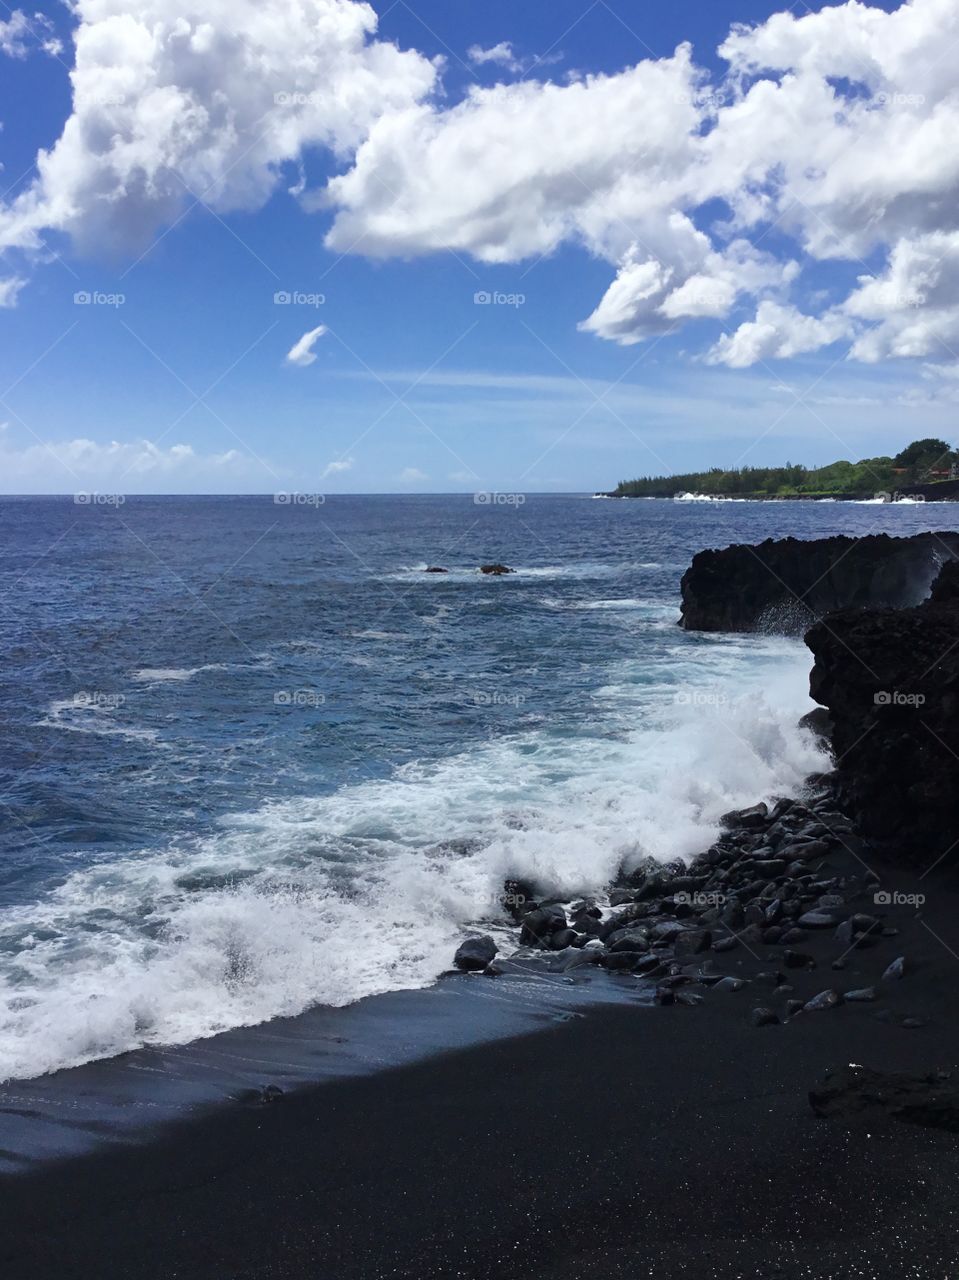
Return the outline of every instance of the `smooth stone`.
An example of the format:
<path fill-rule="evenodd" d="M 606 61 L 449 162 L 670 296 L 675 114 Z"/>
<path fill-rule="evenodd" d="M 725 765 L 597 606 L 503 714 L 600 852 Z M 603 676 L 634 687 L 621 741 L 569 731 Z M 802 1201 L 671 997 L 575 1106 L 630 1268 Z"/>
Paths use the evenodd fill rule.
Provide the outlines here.
<path fill-rule="evenodd" d="M 905 975 L 905 956 L 899 956 L 887 967 L 882 976 L 882 980 L 897 980 L 902 979 Z"/>
<path fill-rule="evenodd" d="M 848 1002 L 874 1002 L 877 998 L 877 993 L 875 987 L 868 987 L 845 992 L 844 999 Z"/>
<path fill-rule="evenodd" d="M 827 989 L 805 1003 L 804 1010 L 810 1012 L 820 1011 L 833 1008 L 842 1003 L 842 996 L 834 990 Z"/>
<path fill-rule="evenodd" d="M 755 1027 L 759 1027 L 778 1024 L 780 1020 L 777 1014 L 773 1010 L 766 1007 L 759 1007 L 752 1010 L 750 1017 L 751 1024 Z"/>
<path fill-rule="evenodd" d="M 454 957 L 454 965 L 459 969 L 466 972 L 485 970 L 490 963 L 495 959 L 497 948 L 495 941 L 489 935 L 475 938 L 467 939 L 457 950 Z"/>

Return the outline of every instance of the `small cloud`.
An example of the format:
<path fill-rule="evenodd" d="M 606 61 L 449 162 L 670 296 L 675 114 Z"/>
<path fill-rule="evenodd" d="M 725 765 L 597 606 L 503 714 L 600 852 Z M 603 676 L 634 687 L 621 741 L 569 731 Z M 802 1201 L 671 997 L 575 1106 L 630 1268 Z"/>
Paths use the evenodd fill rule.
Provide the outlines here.
<path fill-rule="evenodd" d="M 315 328 L 304 333 L 287 354 L 285 358 L 286 362 L 298 367 L 306 367 L 314 363 L 317 357 L 313 351 L 313 347 L 319 338 L 327 332 L 327 326 L 320 325 Z"/>
<path fill-rule="evenodd" d="M 31 19 L 20 9 L 11 12 L 9 20 L 0 22 L 0 52 L 16 59 L 25 59 L 33 49 L 39 48 L 50 56 L 58 56 L 63 50 L 62 42 L 53 34 L 53 25 L 50 19 L 40 13 L 35 13 Z"/>
<path fill-rule="evenodd" d="M 416 467 L 408 467 L 399 473 L 397 478 L 399 482 L 407 484 L 419 483 L 427 480 L 428 476 Z"/>
<path fill-rule="evenodd" d="M 11 308 L 16 306 L 19 293 L 27 282 L 23 279 L 18 277 L 10 277 L 0 281 L 0 308 Z"/>
<path fill-rule="evenodd" d="M 525 73 L 538 65 L 543 66 L 550 65 L 562 60 L 563 55 L 559 53 L 539 57 L 533 56 L 517 57 L 510 41 L 503 41 L 487 49 L 475 43 L 467 51 L 467 57 L 473 65 L 480 66 L 492 64 L 500 66 L 510 72 L 517 74 Z"/>
<path fill-rule="evenodd" d="M 320 475 L 322 480 L 334 475 L 350 471 L 354 465 L 354 459 L 352 457 L 344 459 L 331 461 Z"/>
<path fill-rule="evenodd" d="M 477 478 L 466 471 L 457 471 L 449 474 L 447 478 L 451 481 L 456 483 L 467 484 L 472 482 Z"/>

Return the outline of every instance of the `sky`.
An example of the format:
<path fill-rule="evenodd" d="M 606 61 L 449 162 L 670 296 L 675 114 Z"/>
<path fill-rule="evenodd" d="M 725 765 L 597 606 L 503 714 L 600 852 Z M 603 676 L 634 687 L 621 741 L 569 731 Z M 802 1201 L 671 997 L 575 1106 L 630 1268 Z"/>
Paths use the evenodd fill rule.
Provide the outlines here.
<path fill-rule="evenodd" d="M 746 0 L 562 0 L 522 6 L 500 0 L 381 0 L 74 0 L 70 3 L 0 11 L 0 493 L 575 492 L 612 488 L 620 479 L 721 466 L 824 462 L 889 454 L 921 435 L 956 441 L 959 355 L 959 1 L 827 5 Z"/>

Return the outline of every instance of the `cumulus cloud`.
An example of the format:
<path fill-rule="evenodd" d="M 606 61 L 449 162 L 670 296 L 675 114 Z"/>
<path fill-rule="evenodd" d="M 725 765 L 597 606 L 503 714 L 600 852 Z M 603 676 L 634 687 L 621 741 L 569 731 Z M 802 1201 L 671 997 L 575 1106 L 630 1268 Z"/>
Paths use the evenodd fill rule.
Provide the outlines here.
<path fill-rule="evenodd" d="M 942 248 L 933 238 L 954 232 L 959 191 L 959 86 L 954 59 L 942 53 L 959 41 L 959 7 L 951 0 L 909 0 L 893 13 L 853 1 L 800 17 L 784 12 L 755 27 L 736 26 L 719 51 L 730 67 L 725 79 L 711 84 L 683 45 L 672 56 L 565 85 L 528 83 L 474 89 L 456 106 L 425 102 L 377 120 L 349 172 L 333 180 L 330 194 L 338 210 L 327 244 L 377 257 L 422 255 L 451 248 L 486 262 L 513 262 L 577 243 L 616 267 L 615 280 L 582 329 L 621 343 L 642 342 L 692 318 L 726 319 L 736 306 L 754 300 L 755 316 L 716 350 L 726 360 L 785 356 L 856 334 L 855 358 L 921 353 L 951 335 L 959 299 L 942 272 L 939 303 L 899 304 L 888 314 L 860 288 L 837 313 L 776 312 L 805 261 L 836 259 L 855 264 L 879 250 L 895 265 L 911 253 L 912 275 L 929 274 L 917 260 Z M 785 264 L 742 246 L 775 228 L 795 245 Z"/>
<path fill-rule="evenodd" d="M 218 211 L 258 208 L 281 183 L 305 202 L 334 212 L 326 243 L 334 252 L 406 258 L 451 250 L 484 263 L 513 263 L 577 245 L 610 266 L 610 285 L 581 326 L 585 332 L 626 345 L 653 339 L 689 322 L 723 322 L 731 332 L 714 344 L 709 359 L 739 367 L 752 360 L 786 358 L 844 339 L 857 360 L 929 356 L 959 340 L 959 218 L 959 77 L 950 50 L 959 45 L 959 5 L 953 0 L 907 0 L 893 12 L 853 0 L 802 15 L 781 12 L 756 26 L 736 25 L 718 49 L 727 71 L 716 79 L 695 64 L 688 45 L 612 74 L 472 87 L 458 103 L 441 95 L 436 62 L 376 38 L 377 18 L 368 5 L 349 0 L 78 0 L 73 112 L 56 144 L 38 157 L 39 178 L 0 213 L 0 246 L 36 249 L 45 227 L 69 232 L 80 245 L 130 244 L 173 222 L 197 192 Z M 345 168 L 318 194 L 282 172 L 318 144 L 333 150 Z M 794 297 L 802 268 L 822 260 L 838 263 L 836 282 L 849 279 L 846 298 Z M 474 64 L 516 71 L 523 66 L 510 41 L 468 50 Z"/>
<path fill-rule="evenodd" d="M 287 363 L 300 367 L 306 367 L 314 363 L 317 357 L 313 350 L 315 344 L 327 331 L 327 326 L 319 325 L 303 334 L 288 352 L 285 358 Z"/>
<path fill-rule="evenodd" d="M 437 70 L 429 59 L 374 38 L 378 19 L 369 5 L 346 0 L 112 0 L 76 0 L 71 6 L 77 18 L 72 112 L 53 148 L 39 152 L 37 181 L 0 214 L 0 246 L 37 250 L 44 228 L 68 232 L 82 248 L 142 246 L 159 226 L 171 224 L 197 195 L 218 211 L 259 208 L 281 182 L 283 163 L 296 161 L 308 147 L 323 146 L 346 158 L 381 114 L 399 112 L 432 90 Z"/>
<path fill-rule="evenodd" d="M 707 356 L 708 363 L 726 365 L 732 368 L 746 368 L 760 361 L 789 358 L 820 349 L 848 335 L 850 328 L 849 319 L 837 314 L 828 314 L 822 318 L 805 315 L 793 306 L 784 306 L 766 300 L 759 305 L 755 320 L 743 324 L 731 335 L 724 335 Z"/>
<path fill-rule="evenodd" d="M 397 478 L 398 482 L 405 484 L 413 484 L 427 481 L 428 477 L 425 473 L 416 467 L 411 466 L 405 468 L 398 474 Z"/>

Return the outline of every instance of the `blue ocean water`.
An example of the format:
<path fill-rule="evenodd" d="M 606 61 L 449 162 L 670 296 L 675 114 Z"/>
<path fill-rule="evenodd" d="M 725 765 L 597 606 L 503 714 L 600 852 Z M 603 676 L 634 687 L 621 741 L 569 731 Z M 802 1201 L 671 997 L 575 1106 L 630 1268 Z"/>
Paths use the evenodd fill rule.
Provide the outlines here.
<path fill-rule="evenodd" d="M 0 499 L 0 1080 L 25 1078 L 148 1045 L 176 1045 L 318 1006 L 344 1006 L 370 994 L 430 985 L 470 926 L 511 937 L 497 901 L 506 875 L 532 876 L 546 893 L 598 892 L 622 863 L 687 856 L 707 846 L 725 809 L 795 789 L 824 759 L 795 721 L 807 708 L 808 652 L 794 639 L 689 635 L 677 628 L 680 577 L 697 549 L 739 541 L 956 527 L 951 507 L 791 503 L 683 503 L 530 496 L 521 504 L 474 503 L 471 497 L 331 497 L 321 504 L 275 504 L 271 498 L 130 498 L 118 506 L 51 498 Z M 477 566 L 495 560 L 517 568 L 510 577 L 484 578 Z"/>

